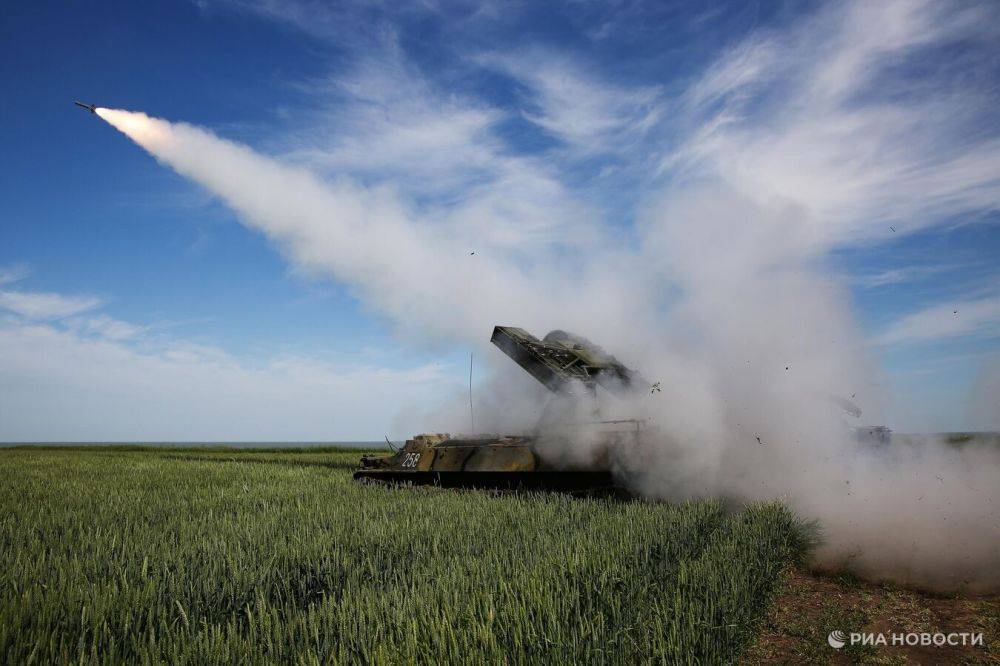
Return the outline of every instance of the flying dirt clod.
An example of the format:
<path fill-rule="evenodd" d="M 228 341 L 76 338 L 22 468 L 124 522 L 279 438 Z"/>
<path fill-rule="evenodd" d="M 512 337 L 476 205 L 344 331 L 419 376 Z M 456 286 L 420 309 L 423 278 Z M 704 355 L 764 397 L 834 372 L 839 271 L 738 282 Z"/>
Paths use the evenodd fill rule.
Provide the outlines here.
<path fill-rule="evenodd" d="M 620 489 L 613 471 L 615 457 L 627 447 L 638 445 L 644 422 L 637 419 L 601 420 L 597 418 L 596 393 L 598 386 L 621 396 L 651 390 L 642 377 L 584 338 L 561 330 L 553 330 L 541 340 L 520 328 L 496 325 L 490 341 L 553 393 L 534 435 L 477 435 L 454 437 L 447 434 L 421 434 L 409 440 L 391 456 L 364 456 L 354 478 L 358 480 L 394 483 L 432 484 L 449 487 L 539 488 L 577 492 L 608 491 Z M 582 465 L 555 465 L 540 454 L 538 444 L 541 437 L 589 438 L 597 440 L 596 452 L 590 463 Z M 564 401 L 593 405 L 592 418 L 582 422 L 560 422 L 559 405 Z"/>

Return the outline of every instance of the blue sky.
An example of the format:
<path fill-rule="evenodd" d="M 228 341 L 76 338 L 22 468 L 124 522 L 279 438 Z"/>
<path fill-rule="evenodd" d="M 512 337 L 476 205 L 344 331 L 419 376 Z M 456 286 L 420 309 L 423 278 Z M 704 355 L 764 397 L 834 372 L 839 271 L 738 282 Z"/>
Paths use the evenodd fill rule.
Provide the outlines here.
<path fill-rule="evenodd" d="M 996 11 L 990 4 L 733 3 L 706 9 L 686 3 L 340 3 L 204 0 L 190 3 L 39 3 L 12 5 L 0 18 L 0 72 L 9 102 L 0 107 L 0 146 L 6 159 L 0 186 L 0 333 L 0 440 L 293 440 L 377 439 L 387 430 L 398 436 L 462 388 L 467 359 L 472 334 L 431 333 L 366 277 L 344 271 L 342 258 L 316 258 L 250 224 L 200 181 L 182 177 L 70 101 L 80 99 L 199 126 L 335 184 L 348 181 L 372 198 L 383 192 L 412 216 L 449 220 L 516 267 L 596 256 L 590 241 L 566 244 L 564 238 L 610 238 L 625 251 L 637 248 L 657 207 L 707 183 L 802 215 L 794 252 L 845 291 L 887 403 L 873 414 L 906 431 L 998 428 L 995 390 L 1000 386 L 1000 138 Z M 488 339 L 489 311 L 468 323 Z"/>

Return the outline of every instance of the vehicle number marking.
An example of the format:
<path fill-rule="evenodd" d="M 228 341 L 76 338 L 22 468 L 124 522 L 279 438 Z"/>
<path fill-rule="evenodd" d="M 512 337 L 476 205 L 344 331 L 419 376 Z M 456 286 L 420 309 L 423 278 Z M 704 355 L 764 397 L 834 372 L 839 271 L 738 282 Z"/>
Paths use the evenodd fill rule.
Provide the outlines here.
<path fill-rule="evenodd" d="M 407 468 L 415 468 L 420 457 L 420 454 L 416 453 L 405 453 L 401 462 L 401 466 Z"/>

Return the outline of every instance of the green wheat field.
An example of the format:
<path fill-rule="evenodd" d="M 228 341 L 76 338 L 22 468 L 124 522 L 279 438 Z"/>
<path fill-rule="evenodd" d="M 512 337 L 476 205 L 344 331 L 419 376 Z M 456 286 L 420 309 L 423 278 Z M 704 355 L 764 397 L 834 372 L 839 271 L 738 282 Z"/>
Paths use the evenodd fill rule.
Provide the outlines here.
<path fill-rule="evenodd" d="M 53 448 L 0 449 L 0 661 L 11 664 L 160 662 L 181 663 L 601 663 L 733 661 L 751 638 L 771 597 L 779 569 L 805 551 L 808 533 L 782 505 L 757 504 L 731 512 L 716 500 L 678 505 L 540 493 L 524 494 L 365 486 L 350 479 L 360 454 L 357 449 Z"/>

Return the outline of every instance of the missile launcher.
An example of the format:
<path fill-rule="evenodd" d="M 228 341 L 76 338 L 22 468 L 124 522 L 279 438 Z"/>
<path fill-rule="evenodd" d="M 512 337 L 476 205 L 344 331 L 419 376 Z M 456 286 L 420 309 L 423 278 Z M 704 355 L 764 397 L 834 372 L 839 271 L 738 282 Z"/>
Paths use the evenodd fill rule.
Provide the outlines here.
<path fill-rule="evenodd" d="M 548 489 L 577 492 L 614 490 L 618 486 L 614 471 L 614 459 L 621 447 L 636 446 L 644 423 L 633 419 L 602 421 L 595 418 L 584 423 L 562 424 L 552 432 L 539 426 L 535 434 L 502 436 L 498 435 L 453 436 L 446 434 L 424 434 L 413 437 L 390 456 L 364 456 L 353 477 L 359 481 L 405 484 L 431 484 L 443 486 Z M 496 326 L 490 341 L 551 392 L 555 400 L 595 400 L 598 387 L 622 397 L 649 387 L 643 378 L 596 345 L 579 336 L 560 330 L 552 331 L 540 340 L 518 327 Z M 549 459 L 544 452 L 573 446 L 576 437 L 587 439 L 588 456 L 585 464 Z M 563 438 L 556 446 L 542 446 L 545 438 Z"/>

